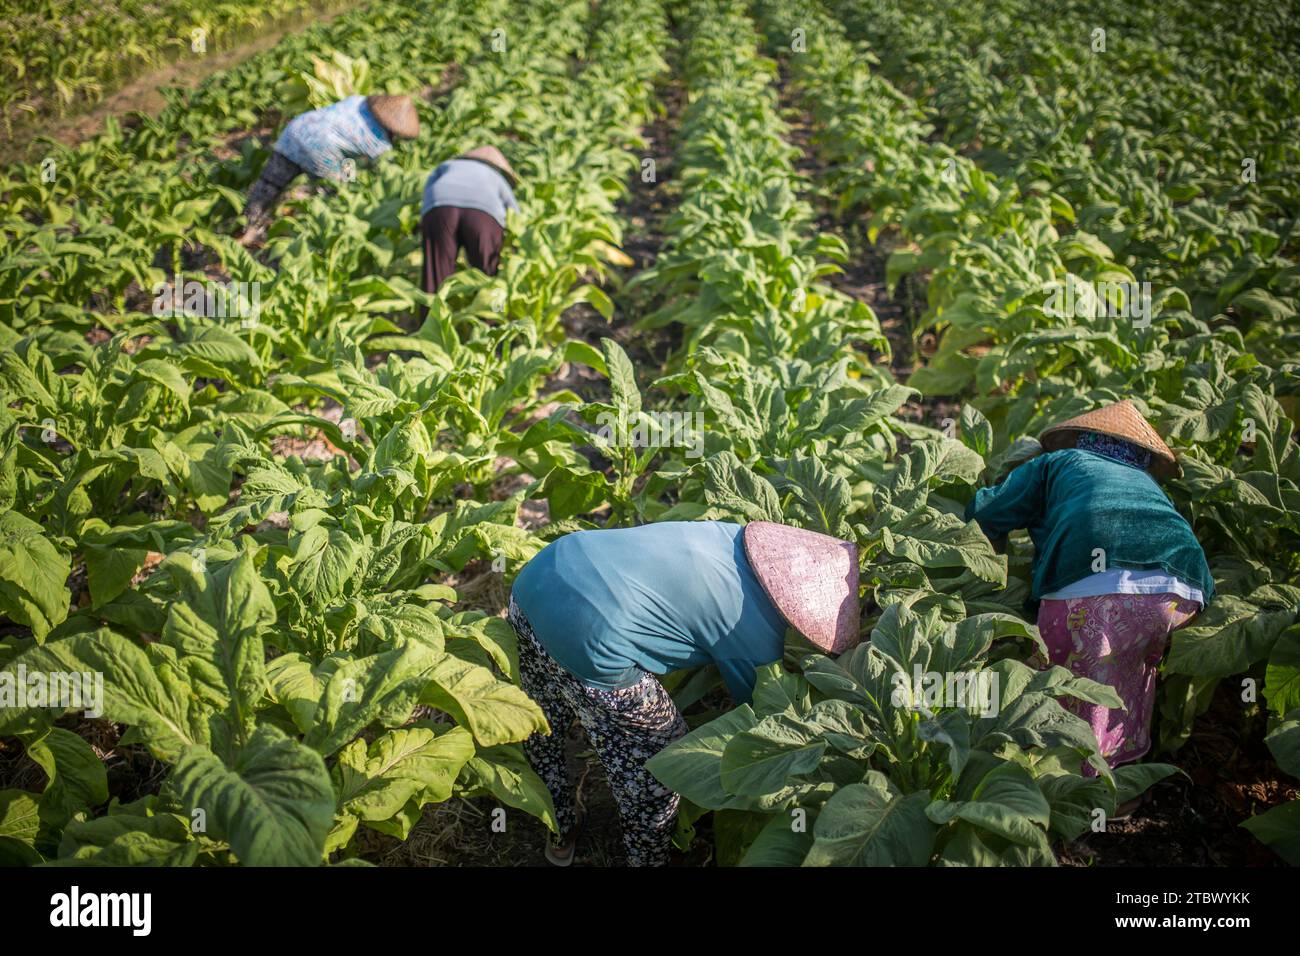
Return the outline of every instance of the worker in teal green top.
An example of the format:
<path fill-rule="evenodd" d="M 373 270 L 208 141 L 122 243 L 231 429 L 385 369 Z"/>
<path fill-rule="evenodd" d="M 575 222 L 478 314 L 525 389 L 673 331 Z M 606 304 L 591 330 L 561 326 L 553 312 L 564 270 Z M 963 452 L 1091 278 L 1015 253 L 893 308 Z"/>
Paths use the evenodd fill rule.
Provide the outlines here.
<path fill-rule="evenodd" d="M 1114 688 L 1125 703 L 1125 711 L 1073 700 L 1069 706 L 1093 726 L 1102 754 L 1112 766 L 1140 758 L 1149 749 L 1156 674 L 1171 631 L 1183 626 L 1214 596 L 1214 584 L 1204 553 L 1187 521 L 1178 513 L 1153 477 L 1171 477 L 1181 473 L 1175 455 L 1130 402 L 1115 403 L 1052 427 L 1042 434 L 1045 453 L 1017 467 L 1001 485 L 979 490 L 966 512 L 992 540 L 1018 529 L 1027 529 L 1035 547 L 1030 602 L 1052 663 Z"/>
<path fill-rule="evenodd" d="M 740 703 L 750 700 L 758 666 L 780 659 L 788 625 L 828 652 L 839 653 L 856 641 L 858 622 L 858 565 L 855 545 L 819 534 L 760 521 L 746 525 L 704 521 L 659 523 L 634 528 L 579 531 L 553 541 L 522 569 L 512 589 L 509 617 L 519 637 L 521 684 L 547 715 L 551 735 L 534 734 L 525 744 L 525 753 L 552 795 L 560 831 L 546 856 L 560 866 L 572 861 L 578 824 L 564 750 L 565 732 L 576 716 L 601 761 L 617 804 L 629 861 L 633 866 L 666 864 L 678 800 L 644 768 L 647 760 L 687 730 L 682 715 L 655 675 L 708 664 L 716 665 L 730 694 Z"/>

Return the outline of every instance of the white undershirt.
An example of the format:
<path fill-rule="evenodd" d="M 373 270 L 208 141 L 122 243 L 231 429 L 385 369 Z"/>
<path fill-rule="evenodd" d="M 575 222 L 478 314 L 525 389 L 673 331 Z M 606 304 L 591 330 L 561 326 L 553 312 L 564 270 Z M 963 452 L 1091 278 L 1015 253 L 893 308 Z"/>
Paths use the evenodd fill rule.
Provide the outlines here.
<path fill-rule="evenodd" d="M 1096 573 L 1073 583 L 1062 589 L 1042 596 L 1043 600 L 1061 600 L 1110 594 L 1148 594 L 1171 593 L 1195 602 L 1204 607 L 1205 601 L 1201 591 L 1188 585 L 1179 578 L 1160 570 L 1142 570 L 1115 569 Z"/>

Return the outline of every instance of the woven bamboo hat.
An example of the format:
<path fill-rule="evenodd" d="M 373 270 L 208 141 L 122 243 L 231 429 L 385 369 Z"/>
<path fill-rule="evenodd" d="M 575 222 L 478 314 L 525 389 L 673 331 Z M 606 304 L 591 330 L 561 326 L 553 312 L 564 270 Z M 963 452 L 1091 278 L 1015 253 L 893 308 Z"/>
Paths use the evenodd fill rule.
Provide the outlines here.
<path fill-rule="evenodd" d="M 1173 451 L 1143 417 L 1129 400 L 1123 400 L 1103 407 L 1052 426 L 1042 433 L 1040 441 L 1045 451 L 1053 451 L 1074 446 L 1080 432 L 1095 432 L 1122 439 L 1151 452 L 1150 470 L 1155 476 L 1164 479 L 1182 476 L 1182 470 Z"/>
<path fill-rule="evenodd" d="M 857 643 L 859 620 L 859 571 L 857 546 L 852 543 L 818 533 L 774 523 L 758 521 L 747 524 L 743 532 L 743 542 L 747 558 L 764 590 L 784 619 L 817 647 L 829 653 L 839 654 Z"/>
<path fill-rule="evenodd" d="M 406 95 L 372 95 L 367 97 L 367 105 L 378 123 L 392 136 L 407 139 L 416 139 L 419 133 L 419 123 L 417 114 L 411 97 Z"/>
<path fill-rule="evenodd" d="M 503 154 L 495 147 L 490 145 L 477 147 L 463 154 L 458 158 L 476 160 L 488 164 L 503 174 L 509 181 L 512 187 L 518 184 L 518 177 Z"/>

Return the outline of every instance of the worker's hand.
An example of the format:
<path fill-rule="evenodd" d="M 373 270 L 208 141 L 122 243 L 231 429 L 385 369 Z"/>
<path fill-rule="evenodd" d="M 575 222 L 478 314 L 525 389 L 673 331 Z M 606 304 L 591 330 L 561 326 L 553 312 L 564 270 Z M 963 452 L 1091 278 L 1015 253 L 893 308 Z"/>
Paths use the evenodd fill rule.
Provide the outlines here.
<path fill-rule="evenodd" d="M 239 239 L 240 244 L 246 247 L 251 247 L 256 245 L 260 245 L 265 241 L 267 230 L 265 224 L 257 224 L 249 225 Z"/>

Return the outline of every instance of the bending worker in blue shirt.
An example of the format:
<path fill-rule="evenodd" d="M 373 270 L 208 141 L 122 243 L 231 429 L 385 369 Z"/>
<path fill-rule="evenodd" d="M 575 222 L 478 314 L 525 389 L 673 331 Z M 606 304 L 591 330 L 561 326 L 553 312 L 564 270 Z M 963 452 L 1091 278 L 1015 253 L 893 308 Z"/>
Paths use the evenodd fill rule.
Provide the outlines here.
<path fill-rule="evenodd" d="M 513 586 L 508 617 L 518 635 L 522 686 L 545 712 L 551 735 L 534 734 L 525 744 L 525 753 L 553 797 L 560 834 L 546 852 L 550 862 L 567 866 L 573 859 L 577 824 L 564 747 L 566 732 L 575 717 L 580 721 L 606 773 L 617 804 L 629 863 L 637 866 L 666 864 L 679 798 L 645 770 L 646 760 L 687 731 L 681 713 L 654 674 L 715 663 L 737 703 L 751 699 L 757 666 L 781 659 L 787 624 L 826 652 L 840 653 L 858 641 L 858 554 L 854 544 L 812 532 L 764 522 L 745 525 L 705 521 L 658 523 L 633 528 L 578 531 L 553 541 L 523 568 Z"/>
<path fill-rule="evenodd" d="M 1114 688 L 1124 702 L 1125 711 L 1071 699 L 1068 706 L 1091 724 L 1103 755 L 1112 766 L 1138 759 L 1149 750 L 1156 674 L 1171 632 L 1187 623 L 1214 595 L 1214 584 L 1203 551 L 1187 521 L 1175 509 L 1152 475 L 1169 478 L 1181 473 L 1175 455 L 1129 401 L 1109 405 L 1049 428 L 1041 437 L 1045 453 L 1017 467 L 1001 485 L 979 490 L 966 512 L 992 540 L 1015 529 L 1027 528 L 1035 546 L 1031 595 L 1051 663 Z"/>

